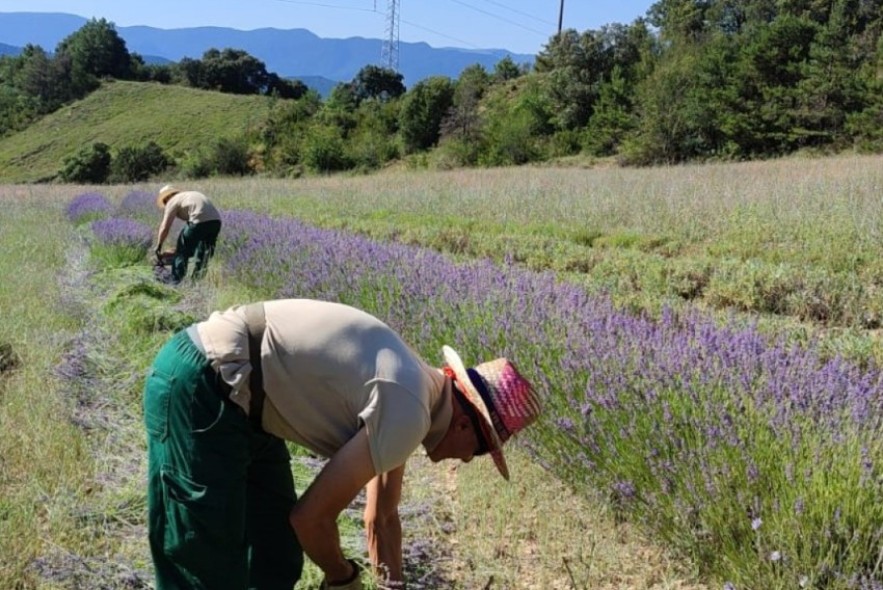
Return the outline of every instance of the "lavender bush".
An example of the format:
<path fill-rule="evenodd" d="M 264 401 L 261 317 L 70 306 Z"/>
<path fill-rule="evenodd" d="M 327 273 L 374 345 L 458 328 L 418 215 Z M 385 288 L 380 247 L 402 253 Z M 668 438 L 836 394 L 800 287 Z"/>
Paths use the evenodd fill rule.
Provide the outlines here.
<path fill-rule="evenodd" d="M 88 192 L 79 195 L 71 200 L 66 209 L 67 218 L 74 224 L 82 224 L 106 217 L 111 214 L 113 207 L 106 197 L 100 193 L 92 192 Z"/>
<path fill-rule="evenodd" d="M 117 214 L 122 216 L 139 218 L 156 216 L 158 209 L 156 205 L 156 194 L 147 191 L 133 190 L 126 194 L 120 203 L 117 210 Z"/>
<path fill-rule="evenodd" d="M 152 235 L 151 228 L 142 223 L 124 218 L 113 217 L 94 221 L 91 226 L 94 242 L 91 250 L 94 257 L 106 266 L 126 266 L 136 264 L 144 260 L 152 241 Z"/>
<path fill-rule="evenodd" d="M 526 442 L 544 466 L 571 485 L 606 490 L 612 504 L 626 516 L 639 520 L 710 573 L 729 580 L 733 588 L 809 587 L 856 588 L 881 576 L 878 554 L 883 526 L 880 480 L 880 418 L 883 413 L 883 377 L 878 369 L 862 370 L 840 359 L 824 360 L 811 346 L 798 348 L 765 339 L 756 330 L 719 325 L 699 313 L 665 312 L 659 321 L 624 313 L 605 300 L 546 275 L 479 262 L 457 266 L 438 253 L 402 245 L 387 245 L 338 232 L 319 230 L 294 222 L 241 212 L 228 213 L 221 252 L 232 275 L 271 297 L 316 297 L 352 303 L 384 318 L 429 358 L 437 360 L 440 344 L 449 342 L 473 363 L 498 354 L 513 358 L 547 396 L 545 422 L 527 434 Z"/>
<path fill-rule="evenodd" d="M 133 190 L 126 194 L 117 209 L 116 215 L 122 217 L 134 219 L 152 225 L 159 224 L 162 215 L 162 211 L 156 206 L 156 193 L 139 190 Z M 175 217 L 169 230 L 169 235 L 172 241 L 184 227 L 185 222 Z"/>

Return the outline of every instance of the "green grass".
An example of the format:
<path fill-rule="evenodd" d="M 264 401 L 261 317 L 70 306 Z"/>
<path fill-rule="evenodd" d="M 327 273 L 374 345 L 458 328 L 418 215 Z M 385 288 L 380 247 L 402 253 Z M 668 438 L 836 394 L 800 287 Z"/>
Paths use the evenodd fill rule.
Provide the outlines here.
<path fill-rule="evenodd" d="M 33 577 L 27 572 L 32 560 L 58 542 L 77 544 L 91 542 L 71 513 L 77 499 L 86 493 L 94 465 L 87 453 L 85 435 L 66 420 L 69 399 L 51 376 L 66 339 L 77 330 L 77 319 L 58 310 L 58 296 L 47 296 L 46 285 L 55 285 L 57 269 L 64 265 L 66 240 L 72 238 L 73 230 L 62 217 L 62 203 L 45 193 L 41 196 L 25 190 L 3 190 L 4 213 L 0 218 L 0 316 L 0 342 L 9 344 L 22 362 L 16 371 L 0 375 L 0 539 L 0 588 L 29 588 Z"/>
<path fill-rule="evenodd" d="M 45 117 L 19 133 L 0 139 L 0 176 L 5 182 L 26 183 L 52 179 L 62 167 L 64 159 L 97 142 L 102 142 L 114 149 L 130 146 L 142 146 L 152 140 L 169 154 L 176 157 L 198 150 L 222 137 L 231 137 L 260 127 L 272 101 L 264 97 L 231 95 L 176 86 L 133 82 L 115 81 L 105 83 L 90 95 Z"/>
<path fill-rule="evenodd" d="M 663 306 L 699 305 L 728 318 L 734 311 L 776 332 L 787 332 L 802 340 L 808 332 L 822 338 L 827 351 L 857 359 L 883 358 L 883 347 L 877 334 L 883 326 L 883 213 L 883 159 L 879 156 L 847 156 L 836 158 L 626 170 L 614 168 L 583 169 L 523 168 L 437 172 L 393 172 L 373 176 L 300 179 L 296 182 L 254 178 L 235 183 L 217 179 L 194 183 L 226 208 L 246 208 L 277 215 L 297 217 L 313 225 L 361 233 L 379 239 L 427 246 L 462 257 L 484 257 L 518 263 L 536 270 L 551 270 L 594 291 L 607 293 L 626 308 L 655 313 Z"/>

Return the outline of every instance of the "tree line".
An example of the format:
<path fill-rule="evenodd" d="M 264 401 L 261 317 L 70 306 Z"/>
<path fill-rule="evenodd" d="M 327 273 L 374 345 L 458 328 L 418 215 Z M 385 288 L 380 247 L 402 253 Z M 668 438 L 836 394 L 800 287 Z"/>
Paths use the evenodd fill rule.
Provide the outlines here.
<path fill-rule="evenodd" d="M 394 160 L 443 167 L 514 165 L 581 154 L 635 165 L 776 157 L 805 149 L 824 153 L 848 150 L 883 152 L 883 0 L 658 0 L 642 19 L 586 31 L 566 30 L 551 37 L 530 67 L 505 58 L 491 72 L 478 64 L 465 69 L 456 80 L 436 75 L 406 88 L 399 73 L 368 64 L 351 81 L 338 84 L 326 99 L 296 81 L 282 79 L 245 51 L 210 49 L 199 59 L 184 59 L 172 65 L 149 65 L 127 48 L 106 20 L 93 20 L 61 42 L 51 56 L 38 47 L 27 46 L 20 56 L 0 58 L 0 133 L 13 133 L 43 115 L 94 90 L 103 78 L 150 81 L 219 91 L 276 97 L 263 126 L 242 137 L 218 139 L 218 145 L 201 158 L 191 159 L 183 172 L 189 175 L 262 173 L 280 175 L 378 168 Z M 150 146 L 144 148 L 153 167 L 181 165 Z M 140 154 L 127 154 L 129 172 L 116 170 L 117 176 L 136 173 Z"/>

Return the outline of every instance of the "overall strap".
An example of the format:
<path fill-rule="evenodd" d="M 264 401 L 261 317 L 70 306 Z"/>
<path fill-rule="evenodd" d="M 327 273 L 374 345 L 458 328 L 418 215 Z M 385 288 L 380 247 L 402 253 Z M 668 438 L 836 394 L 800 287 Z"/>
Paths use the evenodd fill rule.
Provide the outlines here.
<path fill-rule="evenodd" d="M 249 421 L 256 430 L 262 430 L 262 414 L 265 396 L 265 392 L 263 388 L 263 376 L 261 358 L 261 347 L 266 325 L 265 311 L 263 303 L 255 303 L 244 306 L 244 313 L 248 329 L 249 359 L 251 366 L 251 371 L 249 379 L 250 398 L 249 409 Z"/>

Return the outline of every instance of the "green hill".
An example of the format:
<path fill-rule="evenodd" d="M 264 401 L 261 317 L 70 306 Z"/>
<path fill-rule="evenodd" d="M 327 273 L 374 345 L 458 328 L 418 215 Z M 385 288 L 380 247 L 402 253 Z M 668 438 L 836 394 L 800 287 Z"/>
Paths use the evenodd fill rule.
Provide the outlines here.
<path fill-rule="evenodd" d="M 140 146 L 152 140 L 174 157 L 179 157 L 220 137 L 233 136 L 260 126 L 265 119 L 272 100 L 266 97 L 231 95 L 176 86 L 120 81 L 109 81 L 87 97 L 43 118 L 19 133 L 0 139 L 0 183 L 25 183 L 51 180 L 63 165 L 63 159 L 96 142 L 104 142 L 114 151 L 127 146 Z"/>

